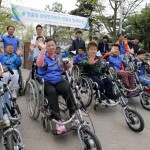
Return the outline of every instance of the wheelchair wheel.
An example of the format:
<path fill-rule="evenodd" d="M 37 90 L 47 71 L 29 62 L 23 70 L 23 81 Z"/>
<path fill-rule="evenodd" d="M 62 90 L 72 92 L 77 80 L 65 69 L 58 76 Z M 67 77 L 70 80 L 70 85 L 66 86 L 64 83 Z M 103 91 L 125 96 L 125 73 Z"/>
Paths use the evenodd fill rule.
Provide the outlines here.
<path fill-rule="evenodd" d="M 101 145 L 99 140 L 96 136 L 91 130 L 86 127 L 84 127 L 80 129 L 80 133 L 81 139 L 84 144 L 84 150 L 102 150 Z"/>
<path fill-rule="evenodd" d="M 90 79 L 86 77 L 81 77 L 80 81 L 79 82 L 80 86 L 79 84 L 79 92 L 82 98 L 82 101 L 85 107 L 89 107 L 92 101 L 93 95 L 93 89 L 92 84 Z"/>
<path fill-rule="evenodd" d="M 133 130 L 135 132 L 139 132 L 143 131 L 143 130 L 145 126 L 144 121 L 141 115 L 136 111 L 132 109 L 128 108 L 125 110 L 125 114 L 128 120 L 128 122 L 126 119 L 127 124 L 131 130 Z"/>
<path fill-rule="evenodd" d="M 80 74 L 79 67 L 76 65 L 75 64 L 72 68 L 72 69 L 71 73 L 75 81 L 77 81 L 79 77 L 79 72 Z"/>
<path fill-rule="evenodd" d="M 142 93 L 140 96 L 140 100 L 141 104 L 143 107 L 145 109 L 150 111 L 150 96 L 147 92 L 147 95 L 146 93 Z"/>
<path fill-rule="evenodd" d="M 65 100 L 61 97 L 63 96 L 59 96 L 58 98 L 59 106 L 60 111 L 65 112 L 68 110 Z"/>
<path fill-rule="evenodd" d="M 26 95 L 26 102 L 28 110 L 28 113 L 30 117 L 35 119 L 38 118 L 40 112 L 39 107 L 39 90 L 35 81 L 31 79 L 28 83 L 27 82 L 25 97 Z"/>

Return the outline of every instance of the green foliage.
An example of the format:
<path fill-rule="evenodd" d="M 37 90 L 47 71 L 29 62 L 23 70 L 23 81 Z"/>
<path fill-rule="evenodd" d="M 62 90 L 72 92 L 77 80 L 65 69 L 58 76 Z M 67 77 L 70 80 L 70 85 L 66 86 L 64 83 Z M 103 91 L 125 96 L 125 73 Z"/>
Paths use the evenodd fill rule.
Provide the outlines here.
<path fill-rule="evenodd" d="M 126 19 L 125 24 L 126 34 L 131 38 L 138 37 L 143 41 L 144 47 L 146 50 L 150 51 L 150 5 L 147 6 L 142 10 L 140 14 L 136 14 L 129 16 L 127 20 Z"/>

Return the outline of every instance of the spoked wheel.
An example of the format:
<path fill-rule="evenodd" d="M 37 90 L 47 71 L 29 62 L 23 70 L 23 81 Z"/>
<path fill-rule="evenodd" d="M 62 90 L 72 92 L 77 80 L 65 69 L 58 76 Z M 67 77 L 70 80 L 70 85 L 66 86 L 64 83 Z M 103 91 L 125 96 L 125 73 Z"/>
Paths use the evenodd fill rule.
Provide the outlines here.
<path fill-rule="evenodd" d="M 79 75 L 79 67 L 76 65 L 75 64 L 72 68 L 72 69 L 71 73 L 76 83 L 77 79 L 78 81 Z"/>
<path fill-rule="evenodd" d="M 60 111 L 65 112 L 68 110 L 65 100 L 61 97 L 63 96 L 59 96 L 58 99 Z"/>
<path fill-rule="evenodd" d="M 39 91 L 37 85 L 35 81 L 31 79 L 27 84 L 26 89 L 26 94 L 25 92 L 26 98 L 26 102 L 28 109 L 28 113 L 31 118 L 37 119 L 39 115 L 40 112 L 39 107 L 40 103 L 39 105 Z"/>
<path fill-rule="evenodd" d="M 140 100 L 141 104 L 143 107 L 145 109 L 150 111 L 150 95 L 147 93 L 142 93 L 140 96 Z"/>
<path fill-rule="evenodd" d="M 19 138 L 14 131 L 10 131 L 12 132 L 8 132 L 5 136 L 6 137 L 2 137 L 2 141 L 4 148 L 4 150 L 21 150 L 24 148 L 22 147 L 21 147 L 19 143 L 20 143 L 20 139 Z"/>
<path fill-rule="evenodd" d="M 133 130 L 135 132 L 141 132 L 144 128 L 145 126 L 144 121 L 141 115 L 136 111 L 132 109 L 128 108 L 125 110 L 125 112 L 126 116 L 128 120 L 129 121 L 126 120 L 127 123 L 131 130 Z"/>
<path fill-rule="evenodd" d="M 82 98 L 82 101 L 85 107 L 89 107 L 92 101 L 93 95 L 93 89 L 90 79 L 86 78 L 87 77 L 83 77 L 80 79 L 79 92 Z"/>
<path fill-rule="evenodd" d="M 102 150 L 101 145 L 99 140 L 93 132 L 89 129 L 85 127 L 86 128 L 81 128 L 80 132 L 81 138 L 82 141 L 84 146 L 84 150 Z"/>

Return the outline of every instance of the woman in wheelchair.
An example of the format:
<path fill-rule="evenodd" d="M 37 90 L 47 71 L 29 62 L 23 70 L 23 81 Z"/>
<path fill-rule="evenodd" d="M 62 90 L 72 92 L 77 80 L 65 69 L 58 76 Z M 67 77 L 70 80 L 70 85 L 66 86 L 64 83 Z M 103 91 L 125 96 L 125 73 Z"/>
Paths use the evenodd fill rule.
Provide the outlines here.
<path fill-rule="evenodd" d="M 131 90 L 135 89 L 135 77 L 133 72 L 129 71 L 125 71 L 125 69 L 122 60 L 123 62 L 122 57 L 123 56 L 119 55 L 120 48 L 118 44 L 113 44 L 111 48 L 111 51 L 103 56 L 103 57 L 105 60 L 106 58 L 109 63 L 110 70 L 113 71 L 117 72 L 117 76 L 121 79 L 125 87 L 126 88 Z M 131 91 L 128 93 L 132 95 L 137 93 L 135 92 L 137 91 Z"/>
<path fill-rule="evenodd" d="M 118 98 L 118 96 L 113 94 L 112 85 L 112 83 L 110 79 L 106 77 L 103 77 L 103 74 L 101 68 L 102 64 L 101 63 L 101 58 L 96 56 L 97 52 L 97 43 L 92 41 L 90 43 L 89 41 L 87 52 L 88 50 L 88 56 L 81 62 L 83 67 L 83 71 L 88 74 L 88 75 L 92 80 L 98 84 L 100 92 L 101 92 L 101 98 L 104 99 L 105 99 L 106 96 L 108 100 L 109 99 L 112 99 L 110 100 L 109 101 L 110 103 L 114 101 L 110 101 L 113 100 L 114 100 Z"/>
<path fill-rule="evenodd" d="M 56 55 L 56 43 L 54 40 L 50 39 L 46 39 L 45 44 L 41 43 L 43 42 L 39 43 L 38 44 L 41 49 L 40 53 L 37 59 L 38 73 L 44 80 L 44 91 L 45 95 L 48 100 L 51 110 L 55 112 L 56 113 L 58 117 L 54 116 L 53 117 L 57 120 L 61 121 L 60 113 L 59 109 L 58 100 L 58 95 L 62 95 L 62 96 L 66 101 L 69 112 L 70 117 L 74 114 L 75 110 L 73 105 L 72 102 L 70 93 L 69 83 L 63 79 L 62 74 L 63 69 L 61 56 Z M 66 129 L 64 125 L 60 125 L 56 124 L 56 128 L 57 134 L 60 134 L 66 131 Z"/>

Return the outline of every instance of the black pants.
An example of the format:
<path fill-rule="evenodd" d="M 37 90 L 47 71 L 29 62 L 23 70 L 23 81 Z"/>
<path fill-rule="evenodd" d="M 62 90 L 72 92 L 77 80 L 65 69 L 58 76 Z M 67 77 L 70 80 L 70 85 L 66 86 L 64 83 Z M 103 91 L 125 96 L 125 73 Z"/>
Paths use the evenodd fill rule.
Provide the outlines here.
<path fill-rule="evenodd" d="M 111 98 L 113 94 L 112 89 L 112 83 L 110 79 L 108 78 L 101 79 L 99 76 L 91 76 L 90 78 L 95 82 L 98 84 L 100 92 L 104 93 L 107 98 Z M 102 94 L 101 96 L 103 97 Z"/>
<path fill-rule="evenodd" d="M 59 115 L 60 115 L 58 100 L 58 95 L 62 95 L 62 96 L 65 100 L 68 108 L 69 110 L 70 118 L 71 116 L 75 111 L 72 100 L 72 97 L 70 93 L 71 93 L 71 88 L 70 90 L 69 83 L 66 81 L 64 80 L 55 84 L 51 84 L 50 82 L 46 81 L 45 80 L 44 87 L 44 91 L 49 103 L 51 110 L 52 110 Z M 59 120 L 58 119 L 58 118 L 55 117 L 55 119 Z"/>

